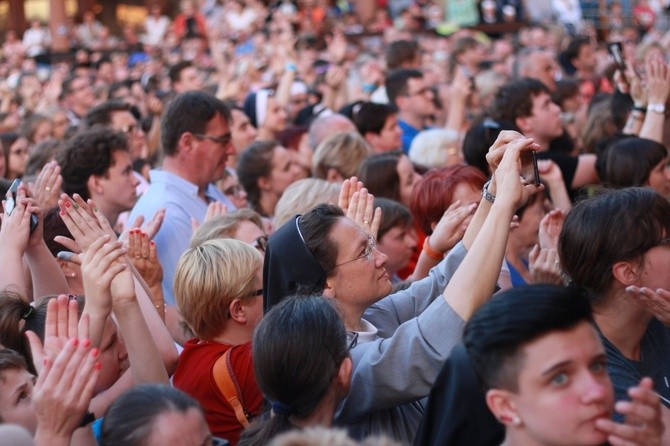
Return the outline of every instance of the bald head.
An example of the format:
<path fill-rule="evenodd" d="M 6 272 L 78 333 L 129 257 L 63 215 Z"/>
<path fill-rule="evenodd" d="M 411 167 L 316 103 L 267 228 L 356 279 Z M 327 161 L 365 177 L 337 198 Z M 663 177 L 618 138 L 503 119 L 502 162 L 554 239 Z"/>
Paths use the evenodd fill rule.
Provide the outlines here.
<path fill-rule="evenodd" d="M 312 122 L 309 128 L 308 137 L 309 146 L 314 150 L 325 138 L 335 133 L 352 132 L 358 132 L 353 122 L 344 115 L 337 113 L 319 117 Z"/>

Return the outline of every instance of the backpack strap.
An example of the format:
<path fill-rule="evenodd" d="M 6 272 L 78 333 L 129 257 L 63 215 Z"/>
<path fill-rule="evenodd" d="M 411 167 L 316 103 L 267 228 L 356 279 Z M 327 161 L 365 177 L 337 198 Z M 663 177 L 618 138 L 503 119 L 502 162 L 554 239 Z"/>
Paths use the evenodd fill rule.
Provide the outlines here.
<path fill-rule="evenodd" d="M 212 373 L 217 386 L 234 411 L 237 419 L 240 423 L 245 428 L 249 425 L 249 421 L 245 411 L 242 405 L 241 391 L 232 368 L 230 353 L 231 349 L 229 349 L 215 362 Z"/>

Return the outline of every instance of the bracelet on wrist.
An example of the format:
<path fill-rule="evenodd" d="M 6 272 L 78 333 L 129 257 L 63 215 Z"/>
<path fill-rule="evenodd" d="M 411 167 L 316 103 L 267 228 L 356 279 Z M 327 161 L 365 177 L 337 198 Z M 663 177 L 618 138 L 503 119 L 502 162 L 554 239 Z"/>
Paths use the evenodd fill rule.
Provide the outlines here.
<path fill-rule="evenodd" d="M 647 108 L 648 107 L 640 105 L 642 106 L 635 105 L 632 109 L 633 112 L 639 112 L 643 114 L 646 114 L 647 110 Z"/>
<path fill-rule="evenodd" d="M 442 253 L 432 248 L 429 243 L 430 236 L 427 236 L 424 241 L 423 246 L 423 250 L 430 259 L 437 260 L 442 260 L 444 257 L 444 253 Z"/>
<path fill-rule="evenodd" d="M 491 179 L 484 184 L 484 185 L 482 189 L 482 196 L 483 198 L 491 203 L 494 203 L 496 196 L 492 194 L 488 191 L 488 188 L 491 183 Z"/>

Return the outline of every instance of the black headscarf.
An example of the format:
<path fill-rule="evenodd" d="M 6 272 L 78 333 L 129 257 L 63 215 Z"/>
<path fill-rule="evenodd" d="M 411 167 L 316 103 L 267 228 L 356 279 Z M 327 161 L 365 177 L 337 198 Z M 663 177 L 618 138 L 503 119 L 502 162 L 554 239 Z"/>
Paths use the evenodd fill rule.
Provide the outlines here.
<path fill-rule="evenodd" d="M 282 226 L 269 238 L 265 254 L 263 275 L 264 305 L 264 312 L 268 311 L 276 304 L 280 302 L 286 297 L 299 294 L 303 295 L 320 294 L 325 286 L 326 272 L 306 245 L 298 226 L 300 215 L 297 215 Z"/>

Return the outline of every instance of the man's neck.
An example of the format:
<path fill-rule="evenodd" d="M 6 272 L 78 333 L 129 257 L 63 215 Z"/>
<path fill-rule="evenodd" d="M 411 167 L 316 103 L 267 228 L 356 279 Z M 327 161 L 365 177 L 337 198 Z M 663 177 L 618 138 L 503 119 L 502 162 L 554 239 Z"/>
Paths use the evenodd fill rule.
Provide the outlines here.
<path fill-rule="evenodd" d="M 182 178 L 189 182 L 198 186 L 198 196 L 205 201 L 208 201 L 205 194 L 208 184 L 199 184 L 197 177 L 194 173 L 189 163 L 186 163 L 179 159 L 174 157 L 166 157 L 163 162 L 162 168 L 166 172 L 173 174 Z"/>
<path fill-rule="evenodd" d="M 540 147 L 539 151 L 548 151 L 550 146 L 551 140 L 541 136 L 535 135 L 531 133 L 525 133 L 524 136 L 528 138 L 532 138 L 536 144 L 538 144 Z"/>
<path fill-rule="evenodd" d="M 423 117 L 410 113 L 402 111 L 398 113 L 398 120 L 402 121 L 407 124 L 419 130 L 423 130 L 425 126 L 425 120 Z"/>

